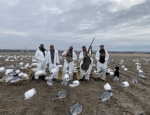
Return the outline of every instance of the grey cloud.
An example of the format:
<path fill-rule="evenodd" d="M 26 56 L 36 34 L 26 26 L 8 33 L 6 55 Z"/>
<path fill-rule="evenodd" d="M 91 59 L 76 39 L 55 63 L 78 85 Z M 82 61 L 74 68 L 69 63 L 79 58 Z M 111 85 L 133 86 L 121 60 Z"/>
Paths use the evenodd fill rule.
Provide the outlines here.
<path fill-rule="evenodd" d="M 150 1 L 146 0 L 145 2 L 134 5 L 129 8 L 122 8 L 115 12 L 110 11 L 117 7 L 117 3 L 112 0 L 93 0 L 89 1 L 85 0 L 60 0 L 54 0 L 56 1 L 48 0 L 43 1 L 39 0 L 14 0 L 14 2 L 0 0 L 0 6 L 2 10 L 0 10 L 0 18 L 2 19 L 0 22 L 0 39 L 4 39 L 1 44 L 1 48 L 8 48 L 6 44 L 8 44 L 10 48 L 21 48 L 25 46 L 31 49 L 37 49 L 40 43 L 44 43 L 48 49 L 50 44 L 55 44 L 57 49 L 67 49 L 70 45 L 74 45 L 74 49 L 80 49 L 82 45 L 89 46 L 91 41 L 94 37 L 96 38 L 93 44 L 93 50 L 98 50 L 100 44 L 105 44 L 107 50 L 147 50 L 147 46 L 150 45 L 150 10 L 149 11 Z"/>

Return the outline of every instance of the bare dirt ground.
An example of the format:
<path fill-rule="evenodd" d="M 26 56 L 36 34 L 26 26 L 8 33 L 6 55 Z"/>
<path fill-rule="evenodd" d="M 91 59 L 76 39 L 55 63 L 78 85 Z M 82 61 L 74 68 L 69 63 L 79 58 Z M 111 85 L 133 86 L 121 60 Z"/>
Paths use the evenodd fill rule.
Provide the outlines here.
<path fill-rule="evenodd" d="M 120 66 L 120 81 L 116 82 L 113 81 L 113 76 L 106 75 L 106 82 L 99 81 L 95 81 L 91 78 L 89 83 L 80 83 L 79 87 L 73 88 L 68 86 L 63 86 L 58 82 L 54 82 L 54 86 L 48 86 L 45 81 L 41 80 L 38 85 L 33 79 L 31 82 L 23 82 L 12 84 L 4 83 L 0 83 L 0 115 L 67 115 L 69 111 L 71 106 L 78 102 L 83 103 L 83 109 L 80 115 L 139 115 L 142 111 L 146 115 L 150 115 L 150 65 L 143 65 L 142 63 L 144 62 L 142 58 L 150 58 L 150 55 L 142 54 L 110 54 L 110 61 L 107 67 L 111 67 Z M 105 92 L 103 86 L 108 82 L 112 87 L 112 91 L 114 95 L 107 101 L 101 103 L 99 100 L 101 94 Z M 136 69 L 135 62 L 132 60 L 139 58 L 143 70 L 147 78 L 140 78 L 137 73 L 138 73 Z M 22 100 L 23 93 L 32 88 L 36 88 L 34 89 L 38 92 L 35 96 L 30 99 L 26 100 Z M 66 98 L 58 100 L 55 99 L 55 95 L 61 90 L 67 90 L 68 94 Z M 119 64 L 117 59 L 124 59 L 125 61 L 123 65 L 128 68 L 128 71 L 124 71 Z M 130 86 L 124 89 L 121 85 L 124 80 L 129 81 Z M 139 84 L 133 84 L 131 80 L 134 76 L 139 80 Z M 15 55 L 24 54 L 22 53 L 0 53 L 0 55 L 6 54 Z M 29 53 L 26 55 L 34 55 L 34 53 Z"/>

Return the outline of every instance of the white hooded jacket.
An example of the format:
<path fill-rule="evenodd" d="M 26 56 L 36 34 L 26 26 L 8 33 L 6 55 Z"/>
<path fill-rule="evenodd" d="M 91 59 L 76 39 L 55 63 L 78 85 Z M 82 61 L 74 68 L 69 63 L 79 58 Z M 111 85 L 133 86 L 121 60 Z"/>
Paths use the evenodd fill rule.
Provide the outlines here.
<path fill-rule="evenodd" d="M 54 63 L 53 63 L 55 66 L 57 62 L 59 65 L 59 55 L 57 50 L 55 50 L 54 57 Z M 48 58 L 47 56 L 48 62 L 50 64 L 52 64 L 51 56 L 51 54 L 49 50 L 47 54 Z"/>
<path fill-rule="evenodd" d="M 47 51 L 45 51 L 45 58 L 43 52 L 41 50 L 37 50 L 35 54 L 35 57 L 38 62 L 42 62 L 45 61 L 46 63 L 46 59 Z"/>
<path fill-rule="evenodd" d="M 37 50 L 35 54 L 35 57 L 37 61 L 37 71 L 42 70 L 44 70 L 45 72 L 46 68 L 47 57 L 46 54 L 47 56 L 47 51 L 45 51 L 45 58 L 43 52 L 41 50 Z"/>

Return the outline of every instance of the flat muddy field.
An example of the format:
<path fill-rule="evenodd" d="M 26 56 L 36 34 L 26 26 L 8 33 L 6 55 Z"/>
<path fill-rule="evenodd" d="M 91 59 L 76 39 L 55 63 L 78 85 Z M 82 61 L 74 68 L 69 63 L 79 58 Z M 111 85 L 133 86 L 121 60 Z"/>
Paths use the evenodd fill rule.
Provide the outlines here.
<path fill-rule="evenodd" d="M 106 82 L 96 81 L 92 78 L 90 79 L 90 83 L 86 83 L 82 82 L 78 87 L 72 88 L 68 86 L 62 86 L 60 82 L 54 82 L 54 86 L 48 86 L 45 81 L 40 80 L 40 83 L 38 84 L 33 80 L 30 82 L 21 82 L 13 84 L 5 83 L 0 83 L 0 115 L 68 115 L 71 106 L 78 102 L 79 102 L 83 105 L 83 109 L 80 115 L 138 115 L 143 112 L 146 115 L 150 115 L 150 64 L 143 65 L 144 61 L 145 62 L 143 58 L 150 58 L 150 55 L 142 54 L 110 54 L 110 60 L 108 66 L 110 68 L 117 66 L 120 66 L 120 79 L 117 83 L 113 81 L 113 76 L 106 75 Z M 101 94 L 105 92 L 104 87 L 105 83 L 109 83 L 112 87 L 113 96 L 109 100 L 102 102 L 99 101 Z M 34 87 L 37 92 L 35 96 L 27 100 L 22 100 L 23 93 Z M 142 78 L 138 76 L 138 72 L 136 68 L 135 62 L 133 62 L 133 59 L 139 59 L 143 71 L 147 78 Z M 61 90 L 67 90 L 68 94 L 66 98 L 57 100 L 55 98 L 56 94 Z M 0 55 L 7 55 L 5 54 L 14 55 L 34 55 L 34 53 L 0 53 Z M 128 81 L 130 85 L 126 89 L 121 85 L 124 80 Z M 131 80 L 134 76 L 140 81 L 136 84 L 133 84 Z M 117 60 L 123 59 L 125 60 L 121 66 Z M 128 70 L 124 71 L 121 67 L 123 64 Z M 1 64 L 0 66 L 5 63 L 0 59 Z M 63 62 L 61 59 L 61 65 Z"/>

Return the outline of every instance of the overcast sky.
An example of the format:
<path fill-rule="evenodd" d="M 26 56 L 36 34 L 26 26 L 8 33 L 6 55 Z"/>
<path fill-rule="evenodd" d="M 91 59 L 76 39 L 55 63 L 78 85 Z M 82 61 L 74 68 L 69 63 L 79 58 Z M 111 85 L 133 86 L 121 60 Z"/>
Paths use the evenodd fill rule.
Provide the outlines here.
<path fill-rule="evenodd" d="M 17 49 L 24 48 L 26 45 L 28 49 L 38 49 L 40 43 L 44 44 L 46 49 L 49 49 L 49 44 L 54 44 L 55 49 L 61 49 L 66 50 L 71 45 L 73 45 L 75 50 L 79 50 L 84 45 L 89 46 L 93 38 L 95 37 L 95 40 L 93 44 L 93 50 L 99 50 L 99 45 L 103 43 L 108 51 L 150 51 L 150 0 L 0 0 L 0 49 Z"/>

